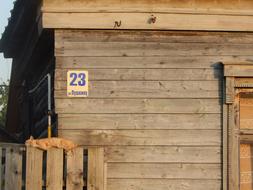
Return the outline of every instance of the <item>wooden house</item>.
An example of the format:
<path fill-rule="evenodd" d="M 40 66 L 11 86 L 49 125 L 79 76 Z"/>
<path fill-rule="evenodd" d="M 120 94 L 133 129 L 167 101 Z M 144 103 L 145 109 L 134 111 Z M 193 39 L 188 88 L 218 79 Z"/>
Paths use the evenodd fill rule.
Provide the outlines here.
<path fill-rule="evenodd" d="M 49 72 L 52 77 L 52 89 L 53 127 L 57 136 L 69 139 L 81 145 L 91 147 L 100 147 L 104 149 L 103 173 L 99 174 L 102 178 L 95 189 L 119 190 L 240 190 L 253 190 L 253 178 L 252 165 L 253 151 L 253 55 L 253 0 L 247 0 L 74 0 L 17 0 L 8 26 L 1 40 L 0 49 L 6 57 L 13 58 L 13 64 L 7 126 L 7 132 L 18 135 L 21 140 L 26 140 L 31 134 L 37 138 L 45 136 L 47 127 L 47 104 L 48 88 L 46 84 L 40 82 Z M 75 94 L 67 93 L 69 87 L 68 74 L 75 71 L 88 73 L 87 94 Z M 30 92 L 39 82 L 38 90 Z"/>

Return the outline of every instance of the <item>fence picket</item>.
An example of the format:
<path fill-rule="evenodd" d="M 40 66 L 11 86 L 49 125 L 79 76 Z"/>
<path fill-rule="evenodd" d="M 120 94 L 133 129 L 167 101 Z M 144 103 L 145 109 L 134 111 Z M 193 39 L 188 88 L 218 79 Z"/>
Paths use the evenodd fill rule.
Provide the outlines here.
<path fill-rule="evenodd" d="M 104 149 L 102 148 L 91 148 L 89 149 L 88 150 L 88 180 L 87 182 L 88 190 L 103 190 L 104 188 Z"/>
<path fill-rule="evenodd" d="M 73 152 L 68 154 L 67 157 L 67 178 L 66 189 L 69 190 L 83 190 L 84 183 L 83 180 L 83 150 L 82 148 L 78 148 L 74 150 L 73 151 Z"/>
<path fill-rule="evenodd" d="M 22 154 L 20 148 L 7 148 L 6 151 L 6 161 L 5 180 L 5 189 L 7 190 L 11 189 L 20 190 L 22 189 Z"/>
<path fill-rule="evenodd" d="M 63 149 L 59 149 L 53 148 L 47 151 L 47 183 L 47 190 L 62 190 L 63 184 Z"/>
<path fill-rule="evenodd" d="M 43 155 L 43 151 L 40 150 L 36 148 L 31 147 L 27 147 L 26 160 L 26 190 L 38 190 L 42 189 L 42 165 Z"/>

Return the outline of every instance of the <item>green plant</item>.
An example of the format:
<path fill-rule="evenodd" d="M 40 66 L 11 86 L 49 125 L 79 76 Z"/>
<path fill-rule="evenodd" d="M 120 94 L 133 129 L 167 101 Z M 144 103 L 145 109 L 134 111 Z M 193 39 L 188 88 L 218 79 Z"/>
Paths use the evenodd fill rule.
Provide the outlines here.
<path fill-rule="evenodd" d="M 6 118 L 7 108 L 8 101 L 9 85 L 8 87 L 9 81 L 6 82 L 2 82 L 4 83 L 0 84 L 0 124 L 1 126 L 5 126 L 6 122 Z"/>

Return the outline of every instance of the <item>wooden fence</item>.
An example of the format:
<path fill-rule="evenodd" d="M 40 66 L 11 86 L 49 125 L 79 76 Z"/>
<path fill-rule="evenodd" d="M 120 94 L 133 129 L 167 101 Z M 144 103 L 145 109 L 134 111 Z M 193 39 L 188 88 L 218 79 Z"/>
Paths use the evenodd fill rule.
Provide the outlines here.
<path fill-rule="evenodd" d="M 0 190 L 85 190 L 83 189 L 92 190 L 104 190 L 104 152 L 102 148 L 76 148 L 72 153 L 66 154 L 63 149 L 59 149 L 53 148 L 46 151 L 31 147 L 26 147 L 22 145 L 6 144 L 0 144 L 0 156 L 1 160 L 0 169 Z"/>

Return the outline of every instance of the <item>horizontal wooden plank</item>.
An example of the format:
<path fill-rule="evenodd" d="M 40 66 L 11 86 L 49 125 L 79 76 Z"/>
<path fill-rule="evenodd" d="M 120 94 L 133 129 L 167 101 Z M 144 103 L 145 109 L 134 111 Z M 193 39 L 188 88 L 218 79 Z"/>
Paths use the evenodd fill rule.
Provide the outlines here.
<path fill-rule="evenodd" d="M 224 75 L 226 76 L 243 77 L 253 77 L 253 62 L 252 65 L 225 65 L 224 71 Z"/>
<path fill-rule="evenodd" d="M 179 1 L 173 0 L 158 0 L 154 2 L 151 2 L 147 0 L 125 1 L 110 0 L 110 1 L 97 0 L 92 2 L 87 0 L 74 0 L 70 1 L 66 0 L 44 0 L 43 3 L 43 12 L 183 12 L 181 13 L 190 12 L 203 12 L 206 14 L 216 13 L 217 14 L 242 14 L 245 12 L 249 12 L 253 6 L 250 1 L 246 0 L 215 0 L 207 0 L 203 1 L 189 0 L 183 0 Z"/>
<path fill-rule="evenodd" d="M 217 81 L 175 81 L 171 82 L 165 81 L 93 81 L 89 83 L 89 98 L 218 98 L 221 94 L 221 82 Z M 55 98 L 67 98 L 67 81 L 55 81 Z"/>
<path fill-rule="evenodd" d="M 178 163 L 180 164 L 157 163 L 154 164 L 150 163 L 108 163 L 108 178 L 119 179 L 125 178 L 126 179 L 130 178 L 133 179 L 137 178 L 142 179 L 198 179 L 221 179 L 221 168 L 220 164 L 186 164 Z"/>
<path fill-rule="evenodd" d="M 58 117 L 58 129 L 92 129 L 96 130 L 117 129 L 217 129 L 217 130 L 221 129 L 221 114 L 60 114 Z"/>
<path fill-rule="evenodd" d="M 81 145 L 94 145 L 99 146 L 112 145 L 116 146 L 117 145 L 147 145 L 145 146 L 152 145 L 175 145 L 180 146 L 178 145 L 207 146 L 220 146 L 221 140 L 221 132 L 218 130 L 58 130 L 59 137 L 66 138 L 75 142 Z"/>
<path fill-rule="evenodd" d="M 169 43 L 187 43 L 189 46 L 189 43 L 205 43 L 220 44 L 218 45 L 225 44 L 248 44 L 253 43 L 253 34 L 249 32 L 250 33 L 232 32 L 234 33 L 228 32 L 209 32 L 187 31 L 135 31 L 123 30 L 125 31 L 117 30 L 55 30 L 55 41 L 58 42 L 146 42 Z"/>
<path fill-rule="evenodd" d="M 55 99 L 56 105 L 56 113 L 76 113 L 74 114 L 81 113 L 221 113 L 221 102 L 217 99 Z"/>
<path fill-rule="evenodd" d="M 240 135 L 253 135 L 253 131 L 252 127 L 250 128 L 249 126 L 248 128 L 244 128 L 240 129 Z M 251 126 L 252 126 L 252 125 L 251 124 Z"/>
<path fill-rule="evenodd" d="M 156 189 L 163 190 L 201 190 L 205 189 L 206 190 L 217 190 L 222 188 L 221 185 L 221 181 L 219 180 L 209 180 L 203 179 L 199 180 L 179 179 L 181 180 L 173 179 L 108 179 L 108 189 L 113 190 L 119 190 L 117 189 L 124 190 L 141 190 L 139 189 L 152 190 Z"/>
<path fill-rule="evenodd" d="M 59 69 L 170 69 L 179 69 L 177 68 L 186 69 L 190 69 L 194 68 L 197 69 L 201 69 L 205 68 L 208 69 L 217 68 L 221 68 L 222 66 L 221 62 L 225 62 L 233 60 L 235 62 L 244 62 L 249 60 L 253 60 L 253 56 L 200 56 L 196 57 L 192 56 L 179 57 L 174 55 L 166 57 L 56 57 L 56 68 Z"/>
<path fill-rule="evenodd" d="M 137 80 L 144 81 L 148 80 L 151 81 L 153 80 L 158 81 L 185 80 L 189 81 L 189 80 L 193 81 L 200 80 L 217 80 L 221 79 L 222 74 L 222 70 L 218 69 L 86 69 L 89 73 L 89 80 L 92 81 L 119 81 L 117 80 L 124 81 L 139 81 Z M 55 79 L 59 81 L 67 81 L 67 69 L 56 69 L 55 72 Z M 70 69 L 73 70 L 75 69 Z"/>
<path fill-rule="evenodd" d="M 248 78 L 242 77 L 244 78 L 236 78 L 235 82 L 235 86 L 238 87 L 253 87 L 253 78 L 252 77 Z M 247 91 L 249 90 L 251 89 L 247 89 Z M 245 88 L 244 90 L 246 90 Z"/>
<path fill-rule="evenodd" d="M 20 148 L 20 152 L 21 151 L 25 149 L 25 145 L 24 144 L 20 144 L 10 143 L 0 142 L 0 148 L 16 148 L 14 149 L 19 148 Z"/>
<path fill-rule="evenodd" d="M 241 135 L 240 138 L 240 142 L 243 143 L 250 143 L 250 145 L 253 141 L 253 135 L 251 134 L 249 135 Z"/>
<path fill-rule="evenodd" d="M 194 56 L 213 55 L 217 56 L 224 55 L 229 55 L 231 56 L 236 55 L 251 56 L 252 54 L 251 49 L 253 48 L 253 44 L 227 44 L 205 43 L 192 43 L 188 44 L 184 43 L 169 43 L 147 42 L 67 42 L 61 41 L 63 42 L 55 42 L 55 55 L 58 56 L 123 56 L 127 57 L 142 56 L 150 57 L 157 56 L 185 56 L 190 55 Z"/>
<path fill-rule="evenodd" d="M 253 16 L 246 15 L 242 16 L 230 15 L 212 15 L 190 14 L 185 14 L 169 13 L 171 14 L 156 13 L 150 14 L 152 13 L 50 13 L 44 12 L 42 19 L 42 24 L 44 28 L 60 28 L 93 29 L 140 29 L 163 30 L 193 30 L 226 31 L 253 31 Z M 149 22 L 153 14 L 156 19 L 155 23 Z M 120 25 L 117 25 L 116 22 L 121 23 Z"/>
<path fill-rule="evenodd" d="M 122 163 L 126 162 L 137 163 L 180 163 L 221 163 L 221 147 L 181 147 L 153 146 L 149 147 L 141 146 L 126 146 L 128 147 L 122 146 L 119 147 L 115 146 L 111 147 L 106 147 L 105 152 L 105 158 L 107 162 L 118 162 Z"/>

